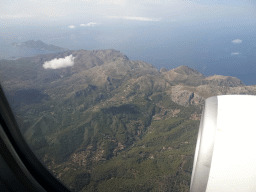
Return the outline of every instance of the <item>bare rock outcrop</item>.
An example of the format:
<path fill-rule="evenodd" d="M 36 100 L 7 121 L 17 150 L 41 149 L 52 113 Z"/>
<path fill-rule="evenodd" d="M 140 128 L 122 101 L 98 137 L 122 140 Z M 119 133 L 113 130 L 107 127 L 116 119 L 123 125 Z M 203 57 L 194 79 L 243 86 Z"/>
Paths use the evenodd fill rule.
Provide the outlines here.
<path fill-rule="evenodd" d="M 203 84 L 210 84 L 218 86 L 235 87 L 241 86 L 245 86 L 245 84 L 239 79 L 235 77 L 226 76 L 218 75 L 213 75 L 215 76 L 210 76 L 206 78 L 203 82 L 205 83 Z"/>
<path fill-rule="evenodd" d="M 186 106 L 193 105 L 200 105 L 204 103 L 204 98 L 197 94 L 197 93 L 184 89 L 184 87 L 179 85 L 172 88 L 171 97 L 172 101 L 180 105 L 188 107 Z"/>
<path fill-rule="evenodd" d="M 169 71 L 167 69 L 163 67 L 163 68 L 160 69 L 160 72 L 163 73 Z"/>
<path fill-rule="evenodd" d="M 242 81 L 235 77 L 217 75 L 206 77 L 202 74 L 196 70 L 186 66 L 180 66 L 176 68 L 168 71 L 163 74 L 167 80 L 171 82 L 175 85 L 181 84 L 190 86 L 211 85 L 217 86 L 234 87 L 245 86 L 245 85 Z"/>
<path fill-rule="evenodd" d="M 206 77 L 196 70 L 186 66 L 181 66 L 174 69 L 167 71 L 169 72 L 164 73 L 165 78 L 175 85 L 182 84 L 186 85 L 195 86 L 202 85 L 205 78 Z"/>

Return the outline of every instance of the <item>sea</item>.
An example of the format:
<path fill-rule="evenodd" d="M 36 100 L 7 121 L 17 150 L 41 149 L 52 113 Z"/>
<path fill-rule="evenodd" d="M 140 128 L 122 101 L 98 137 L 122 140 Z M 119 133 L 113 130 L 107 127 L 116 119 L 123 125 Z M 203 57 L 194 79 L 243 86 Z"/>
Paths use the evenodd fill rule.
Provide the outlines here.
<path fill-rule="evenodd" d="M 14 43 L 18 43 L 30 40 L 40 40 L 47 44 L 51 44 L 72 50 L 76 50 L 83 49 L 87 50 L 110 49 L 115 49 L 120 51 L 124 54 L 131 60 L 141 60 L 150 63 L 159 70 L 163 67 L 169 70 L 177 67 L 183 65 L 193 68 L 197 70 L 206 76 L 215 75 L 233 76 L 239 78 L 245 85 L 256 85 L 256 37 L 255 39 L 256 30 L 250 22 L 246 23 L 241 27 L 233 27 L 230 23 L 225 25 L 225 23 L 217 24 L 205 24 L 203 28 L 200 23 L 196 24 L 184 23 L 158 23 L 154 24 L 150 23 L 140 24 L 135 25 L 132 21 L 126 25 L 116 24 L 103 24 L 89 28 L 80 27 L 77 22 L 76 27 L 72 29 L 66 26 L 50 28 L 46 27 L 38 33 L 39 28 L 23 30 L 19 36 L 19 29 L 13 29 L 12 39 L 5 35 L 0 36 L 0 59 L 16 59 L 22 57 L 30 57 L 39 54 L 46 54 L 52 52 L 47 51 L 19 48 L 11 45 Z M 241 43 L 233 43 L 234 39 Z"/>

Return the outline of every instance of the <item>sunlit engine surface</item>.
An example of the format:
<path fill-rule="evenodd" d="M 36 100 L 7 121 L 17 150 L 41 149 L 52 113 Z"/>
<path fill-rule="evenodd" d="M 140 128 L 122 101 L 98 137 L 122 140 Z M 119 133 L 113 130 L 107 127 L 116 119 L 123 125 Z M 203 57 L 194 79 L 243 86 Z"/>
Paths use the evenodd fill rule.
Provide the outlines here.
<path fill-rule="evenodd" d="M 193 171 L 191 181 L 190 192 L 196 192 L 204 191 L 211 192 L 227 192 L 256 191 L 256 173 L 256 163 L 255 142 L 256 124 L 255 120 L 256 98 L 255 96 L 245 95 L 226 95 L 208 98 L 205 103 L 205 108 L 201 120 L 198 137 L 196 150 L 195 154 Z"/>

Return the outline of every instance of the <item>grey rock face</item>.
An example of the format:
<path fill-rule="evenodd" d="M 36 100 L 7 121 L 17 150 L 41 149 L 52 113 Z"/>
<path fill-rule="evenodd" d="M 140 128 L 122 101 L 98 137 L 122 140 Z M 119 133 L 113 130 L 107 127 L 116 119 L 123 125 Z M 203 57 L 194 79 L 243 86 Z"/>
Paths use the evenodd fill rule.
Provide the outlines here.
<path fill-rule="evenodd" d="M 202 105 L 205 99 L 196 93 L 188 90 L 183 90 L 183 87 L 181 86 L 177 86 L 172 88 L 171 98 L 172 100 L 173 101 L 178 104 L 186 107 L 190 105 Z"/>
<path fill-rule="evenodd" d="M 169 71 L 165 68 L 161 68 L 160 71 L 161 73 Z"/>
<path fill-rule="evenodd" d="M 245 86 L 245 85 L 242 81 L 235 77 L 226 76 L 218 75 L 213 75 L 215 76 L 210 76 L 208 77 L 204 80 L 203 81 L 204 84 L 210 84 L 218 86 L 236 87 L 241 86 Z"/>

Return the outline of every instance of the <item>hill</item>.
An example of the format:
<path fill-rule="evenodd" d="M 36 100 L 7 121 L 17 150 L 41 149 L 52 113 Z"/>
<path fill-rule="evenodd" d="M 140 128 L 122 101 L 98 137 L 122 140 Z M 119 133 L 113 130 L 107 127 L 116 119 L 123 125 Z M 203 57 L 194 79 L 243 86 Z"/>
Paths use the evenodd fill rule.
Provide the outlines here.
<path fill-rule="evenodd" d="M 202 107 L 206 98 L 212 96 L 222 94 L 256 94 L 256 86 L 246 86 L 238 79 L 234 77 L 216 76 L 206 77 L 197 71 L 186 66 L 181 66 L 175 69 L 159 71 L 149 64 L 142 61 L 132 61 L 126 56 L 117 50 L 77 50 L 49 54 L 9 61 L 4 60 L 0 61 L 0 81 L 5 90 L 17 118 L 21 130 L 25 138 L 39 158 L 44 162 L 51 171 L 74 191 L 189 191 L 189 187 L 194 153 Z M 46 63 L 53 68 L 44 68 Z M 55 64 L 59 68 L 53 69 Z"/>
<path fill-rule="evenodd" d="M 13 46 L 23 48 L 34 49 L 50 51 L 66 51 L 69 50 L 58 46 L 56 46 L 51 44 L 49 45 L 44 43 L 40 40 L 35 41 L 33 40 L 28 40 L 28 41 L 20 43 L 12 43 Z"/>

